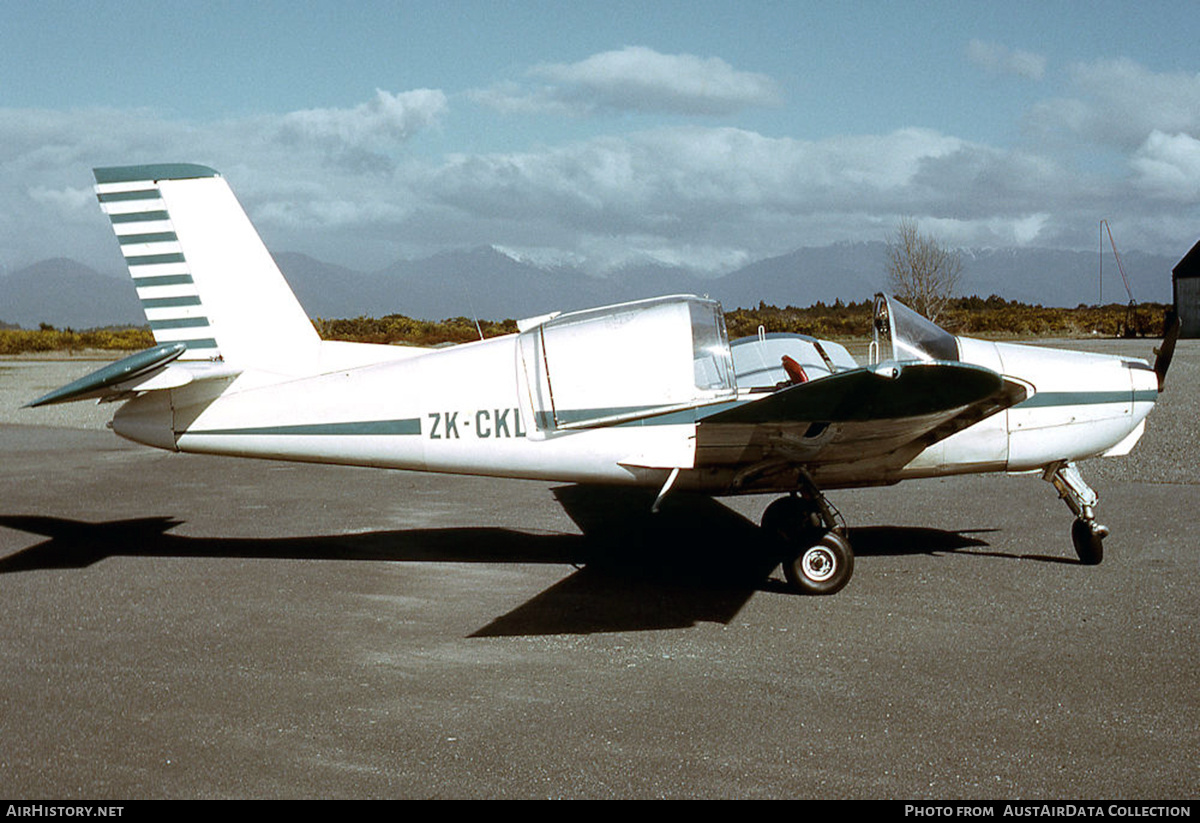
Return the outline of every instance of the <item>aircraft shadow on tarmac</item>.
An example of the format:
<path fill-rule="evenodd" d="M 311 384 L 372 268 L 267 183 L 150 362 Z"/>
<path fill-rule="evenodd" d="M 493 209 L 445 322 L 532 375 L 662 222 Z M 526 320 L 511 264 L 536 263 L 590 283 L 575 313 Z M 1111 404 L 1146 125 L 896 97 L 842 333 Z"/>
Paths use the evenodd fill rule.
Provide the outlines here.
<path fill-rule="evenodd" d="M 46 569 L 84 568 L 108 557 L 206 557 L 434 562 L 571 564 L 578 568 L 568 577 L 473 633 L 473 637 L 605 632 L 689 627 L 698 622 L 729 623 L 756 591 L 789 591 L 781 580 L 770 576 L 777 567 L 776 551 L 755 524 L 711 498 L 681 494 L 668 497 L 657 516 L 648 512 L 654 495 L 637 490 L 567 486 L 554 489 L 555 496 L 582 534 L 529 533 L 515 529 L 478 527 L 398 530 L 351 534 L 270 538 L 186 537 L 167 533 L 186 521 L 164 516 L 95 523 L 34 515 L 0 515 L 0 526 L 45 536 L 47 540 L 0 559 L 0 574 Z M 951 532 L 924 528 L 870 527 L 849 530 L 858 556 L 936 554 L 989 545 L 971 532 Z"/>

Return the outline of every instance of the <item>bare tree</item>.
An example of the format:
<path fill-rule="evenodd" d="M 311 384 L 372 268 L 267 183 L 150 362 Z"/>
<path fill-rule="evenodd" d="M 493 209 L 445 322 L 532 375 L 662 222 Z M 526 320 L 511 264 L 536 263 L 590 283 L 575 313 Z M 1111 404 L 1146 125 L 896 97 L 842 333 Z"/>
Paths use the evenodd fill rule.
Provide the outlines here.
<path fill-rule="evenodd" d="M 887 243 L 887 271 L 889 288 L 899 300 L 934 322 L 959 286 L 962 274 L 962 261 L 959 253 L 944 248 L 933 238 L 920 232 L 914 219 L 906 217 L 900 220 L 895 233 Z"/>

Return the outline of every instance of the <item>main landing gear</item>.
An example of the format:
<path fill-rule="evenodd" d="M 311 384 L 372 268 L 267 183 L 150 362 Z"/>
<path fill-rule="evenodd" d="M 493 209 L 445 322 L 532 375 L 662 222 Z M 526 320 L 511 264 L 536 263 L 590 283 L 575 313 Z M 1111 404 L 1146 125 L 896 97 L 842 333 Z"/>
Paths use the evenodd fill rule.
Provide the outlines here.
<path fill-rule="evenodd" d="M 1047 466 L 1042 478 L 1053 484 L 1062 499 L 1076 516 L 1071 532 L 1075 550 L 1083 565 L 1097 565 L 1103 561 L 1103 540 L 1109 533 L 1109 529 L 1095 520 L 1094 508 L 1098 501 L 1098 495 L 1083 479 L 1074 463 L 1060 462 Z"/>
<path fill-rule="evenodd" d="M 846 585 L 853 573 L 854 556 L 843 527 L 839 525 L 831 508 L 817 489 L 810 485 L 803 496 L 794 493 L 771 503 L 763 513 L 761 527 L 783 547 L 782 566 L 787 582 L 800 593 L 825 595 L 835 593 Z"/>

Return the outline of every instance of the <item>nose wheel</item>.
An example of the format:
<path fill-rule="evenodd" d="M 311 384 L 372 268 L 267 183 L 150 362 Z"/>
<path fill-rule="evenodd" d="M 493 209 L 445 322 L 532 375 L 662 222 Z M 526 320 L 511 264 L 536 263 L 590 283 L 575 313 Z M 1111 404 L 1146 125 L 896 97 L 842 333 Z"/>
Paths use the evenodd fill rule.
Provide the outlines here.
<path fill-rule="evenodd" d="M 1077 518 L 1072 525 L 1072 539 L 1075 550 L 1082 564 L 1087 565 L 1099 565 L 1103 559 L 1103 539 L 1109 531 L 1106 527 L 1095 522 Z"/>

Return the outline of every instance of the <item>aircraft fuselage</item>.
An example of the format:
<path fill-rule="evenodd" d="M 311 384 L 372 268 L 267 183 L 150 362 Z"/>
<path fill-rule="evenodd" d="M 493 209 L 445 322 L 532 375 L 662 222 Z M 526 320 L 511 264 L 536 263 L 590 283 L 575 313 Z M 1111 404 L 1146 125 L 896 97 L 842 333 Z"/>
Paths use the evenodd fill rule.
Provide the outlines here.
<path fill-rule="evenodd" d="M 523 379 L 517 334 L 443 349 L 409 350 L 387 347 L 394 360 L 296 378 L 250 372 L 214 385 L 212 381 L 136 397 L 117 412 L 112 427 L 120 436 L 153 446 L 188 452 L 572 482 L 660 485 L 672 468 L 686 469 L 679 486 L 711 493 L 788 490 L 795 481 L 786 477 L 738 485 L 739 467 L 697 453 L 697 419 L 703 412 L 657 415 L 608 425 L 561 430 L 540 426 L 527 380 Z M 1158 394 L 1153 372 L 1143 363 L 1129 359 L 959 338 L 962 359 L 1029 383 L 1034 396 L 926 448 L 817 463 L 809 468 L 824 488 L 885 484 L 908 478 L 974 472 L 1035 470 L 1057 460 L 1075 460 L 1130 448 Z M 801 438 L 812 426 L 807 422 L 781 423 L 762 437 Z M 753 391 L 740 390 L 733 404 L 761 396 Z"/>

